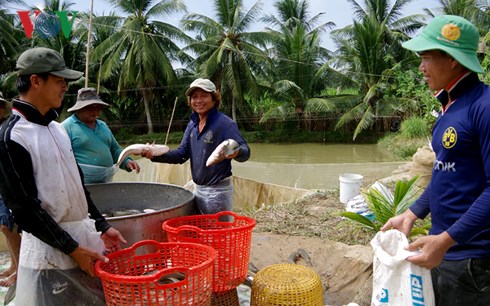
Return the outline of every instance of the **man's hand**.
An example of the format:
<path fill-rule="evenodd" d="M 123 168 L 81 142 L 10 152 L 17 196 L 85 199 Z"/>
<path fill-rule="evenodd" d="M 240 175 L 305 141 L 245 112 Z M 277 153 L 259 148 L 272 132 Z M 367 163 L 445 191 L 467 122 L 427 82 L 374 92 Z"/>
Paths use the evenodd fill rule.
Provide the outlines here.
<path fill-rule="evenodd" d="M 139 164 L 135 161 L 133 160 L 131 160 L 126 163 L 126 165 L 127 169 L 134 170 L 135 170 L 137 174 L 138 173 L 140 172 L 140 168 Z"/>
<path fill-rule="evenodd" d="M 409 236 L 414 223 L 416 221 L 417 217 L 409 208 L 405 212 L 400 215 L 390 218 L 383 226 L 383 227 L 379 230 L 384 231 L 388 230 L 392 228 L 398 230 L 404 234 L 408 237 Z"/>
<path fill-rule="evenodd" d="M 151 160 L 154 156 L 151 150 L 147 149 L 143 149 L 141 152 L 141 156 L 143 157 Z"/>
<path fill-rule="evenodd" d="M 427 269 L 432 269 L 438 266 L 441 262 L 445 254 L 450 247 L 456 243 L 449 235 L 446 231 L 438 235 L 431 235 L 422 237 L 416 240 L 412 243 L 407 246 L 407 251 L 414 251 L 419 250 L 421 254 L 417 255 L 408 257 L 407 261 Z"/>
<path fill-rule="evenodd" d="M 101 260 L 104 262 L 108 262 L 109 260 L 108 258 L 98 253 L 92 249 L 83 247 L 79 245 L 76 250 L 69 254 L 77 263 L 81 269 L 94 278 L 95 274 L 94 269 L 94 265 L 97 260 Z"/>
<path fill-rule="evenodd" d="M 126 244 L 127 242 L 124 238 L 119 231 L 112 227 L 111 226 L 108 230 L 101 235 L 101 238 L 104 242 L 105 247 L 109 254 L 113 252 L 121 249 L 120 244 L 120 242 Z"/>

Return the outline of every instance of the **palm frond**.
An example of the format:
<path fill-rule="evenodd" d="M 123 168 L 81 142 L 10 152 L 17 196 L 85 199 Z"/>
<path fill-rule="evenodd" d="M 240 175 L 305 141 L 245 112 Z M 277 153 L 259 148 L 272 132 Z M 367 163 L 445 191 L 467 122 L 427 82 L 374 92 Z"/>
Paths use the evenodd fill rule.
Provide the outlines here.
<path fill-rule="evenodd" d="M 356 213 L 352 212 L 351 212 L 344 211 L 337 214 L 348 219 L 355 222 L 355 224 L 359 225 L 364 228 L 368 229 L 376 233 L 379 229 L 379 225 L 377 225 L 367 218 L 363 216 Z"/>

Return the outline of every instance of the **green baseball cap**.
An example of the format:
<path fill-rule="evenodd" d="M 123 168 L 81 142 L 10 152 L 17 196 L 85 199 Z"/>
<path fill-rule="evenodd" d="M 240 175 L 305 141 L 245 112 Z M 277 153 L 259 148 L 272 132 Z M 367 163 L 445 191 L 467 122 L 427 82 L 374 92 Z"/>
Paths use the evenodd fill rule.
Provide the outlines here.
<path fill-rule="evenodd" d="M 28 75 L 47 72 L 56 76 L 62 77 L 69 81 L 73 81 L 77 80 L 83 76 L 83 72 L 68 69 L 62 56 L 57 52 L 51 49 L 42 47 L 35 47 L 37 48 L 32 48 L 25 51 L 19 56 L 15 68 L 17 71 L 18 76 Z"/>
<path fill-rule="evenodd" d="M 441 50 L 452 56 L 455 60 L 468 69 L 477 73 L 484 73 L 484 70 L 480 64 L 477 55 L 479 40 L 479 33 L 475 26 L 467 20 L 459 16 L 451 15 L 441 15 L 434 18 L 423 30 L 420 34 L 412 39 L 405 42 L 401 45 L 406 49 L 417 52 L 432 50 Z"/>

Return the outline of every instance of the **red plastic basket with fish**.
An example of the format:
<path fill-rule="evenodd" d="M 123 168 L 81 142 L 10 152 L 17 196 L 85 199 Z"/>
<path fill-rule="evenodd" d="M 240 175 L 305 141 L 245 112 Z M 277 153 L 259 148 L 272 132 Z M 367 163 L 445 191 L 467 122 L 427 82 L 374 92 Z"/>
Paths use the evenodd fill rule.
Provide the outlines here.
<path fill-rule="evenodd" d="M 214 272 L 212 292 L 221 292 L 233 289 L 242 284 L 247 276 L 251 244 L 252 230 L 256 223 L 254 219 L 247 217 L 238 215 L 232 212 L 226 211 L 217 214 L 197 215 L 181 217 L 170 219 L 163 222 L 162 227 L 166 233 L 169 241 L 193 242 L 202 244 L 213 247 L 217 252 L 217 259 L 214 264 Z"/>
<path fill-rule="evenodd" d="M 211 305 L 211 300 L 213 273 L 213 266 L 218 253 L 211 247 L 195 243 L 173 242 L 165 242 L 161 243 L 151 240 L 145 240 L 135 243 L 132 247 L 120 250 L 107 255 L 109 262 L 105 263 L 99 260 L 95 266 L 96 274 L 101 278 L 107 305 L 165 305 L 169 306 L 192 305 Z"/>

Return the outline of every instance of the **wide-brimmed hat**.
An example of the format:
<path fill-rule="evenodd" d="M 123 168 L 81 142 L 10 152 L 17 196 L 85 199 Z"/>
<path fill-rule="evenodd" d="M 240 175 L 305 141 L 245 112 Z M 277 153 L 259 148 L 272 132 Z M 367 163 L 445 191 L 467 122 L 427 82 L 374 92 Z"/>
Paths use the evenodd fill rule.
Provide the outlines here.
<path fill-rule="evenodd" d="M 479 73 L 485 72 L 478 60 L 477 54 L 479 43 L 479 33 L 475 26 L 465 19 L 459 16 L 449 15 L 442 15 L 434 18 L 423 30 L 419 35 L 412 39 L 403 43 L 402 46 L 407 49 L 417 52 L 432 50 L 441 50 L 452 56 L 459 63 L 470 70 Z"/>
<path fill-rule="evenodd" d="M 77 100 L 74 106 L 68 109 L 67 111 L 69 112 L 73 112 L 81 109 L 87 106 L 94 104 L 98 104 L 106 107 L 110 105 L 109 104 L 105 102 L 102 101 L 98 95 L 96 89 L 94 88 L 82 88 L 78 90 Z"/>
<path fill-rule="evenodd" d="M 68 69 L 62 56 L 57 52 L 51 49 L 42 47 L 35 47 L 37 48 L 32 48 L 25 51 L 20 55 L 17 61 L 15 69 L 20 77 L 21 76 L 41 73 L 45 73 L 47 72 L 56 76 L 62 77 L 69 81 L 77 80 L 83 76 L 83 72 Z"/>
<path fill-rule="evenodd" d="M 213 93 L 216 92 L 216 87 L 214 83 L 208 79 L 206 79 L 198 78 L 192 82 L 186 92 L 186 96 L 189 96 L 194 89 L 199 88 L 205 91 Z"/>

